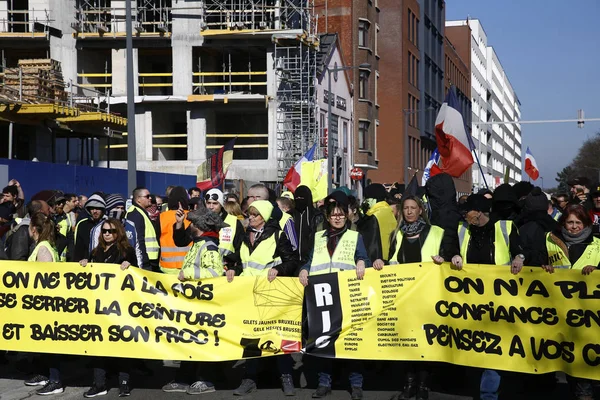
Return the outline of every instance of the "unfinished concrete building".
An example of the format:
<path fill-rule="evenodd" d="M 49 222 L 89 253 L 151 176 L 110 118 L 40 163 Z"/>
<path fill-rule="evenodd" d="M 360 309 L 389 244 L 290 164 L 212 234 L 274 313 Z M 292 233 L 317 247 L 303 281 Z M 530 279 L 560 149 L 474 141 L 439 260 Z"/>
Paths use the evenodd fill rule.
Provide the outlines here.
<path fill-rule="evenodd" d="M 201 162 L 232 138 L 237 137 L 233 162 L 228 178 L 260 181 L 280 181 L 294 161 L 317 141 L 315 84 L 317 39 L 312 0 L 215 0 L 193 1 L 161 0 L 136 0 L 132 2 L 136 120 L 136 149 L 138 170 L 193 174 Z M 62 61 L 65 81 L 72 81 L 78 94 L 92 96 L 101 92 L 103 102 L 110 103 L 111 110 L 126 115 L 126 0 L 0 0 L 1 43 L 8 43 L 2 35 L 17 31 L 32 36 L 26 40 L 19 35 L 18 46 L 1 46 L 7 65 L 23 51 Z M 94 139 L 93 157 L 103 166 L 127 168 L 127 134 L 124 128 L 120 134 Z"/>

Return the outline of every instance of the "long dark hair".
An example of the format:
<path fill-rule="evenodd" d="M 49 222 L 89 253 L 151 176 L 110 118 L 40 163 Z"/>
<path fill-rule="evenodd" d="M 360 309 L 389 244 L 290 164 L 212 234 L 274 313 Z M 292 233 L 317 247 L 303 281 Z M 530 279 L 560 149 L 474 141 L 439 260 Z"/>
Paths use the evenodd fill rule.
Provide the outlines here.
<path fill-rule="evenodd" d="M 55 225 L 53 221 L 43 213 L 39 212 L 33 215 L 30 219 L 30 227 L 38 233 L 38 237 L 37 244 L 45 241 L 49 242 L 52 247 L 56 247 L 55 230 Z"/>
<path fill-rule="evenodd" d="M 116 233 L 116 236 L 114 244 L 117 248 L 119 252 L 122 256 L 126 256 L 127 250 L 132 247 L 129 243 L 128 239 L 121 221 L 113 218 L 110 218 L 103 221 L 100 228 L 101 229 L 100 234 L 98 245 L 91 254 L 96 255 L 98 251 L 105 250 L 108 245 L 104 239 L 104 235 L 102 233 L 103 226 L 108 223 L 111 229 L 115 229 Z"/>

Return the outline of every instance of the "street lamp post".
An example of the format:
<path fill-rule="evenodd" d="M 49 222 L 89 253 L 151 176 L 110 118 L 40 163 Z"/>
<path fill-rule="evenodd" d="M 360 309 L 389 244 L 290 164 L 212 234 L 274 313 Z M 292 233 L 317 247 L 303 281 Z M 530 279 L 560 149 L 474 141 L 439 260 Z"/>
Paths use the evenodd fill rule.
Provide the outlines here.
<path fill-rule="evenodd" d="M 542 189 L 543 192 L 544 188 L 544 178 L 540 176 L 541 181 L 542 185 L 541 189 Z"/>
<path fill-rule="evenodd" d="M 404 119 L 404 133 L 405 131 L 404 155 L 405 185 L 408 185 L 410 173 L 409 172 L 410 168 L 409 157 L 410 153 L 409 148 L 409 135 L 408 128 L 409 130 L 408 117 L 409 115 L 416 114 L 422 112 L 430 111 L 436 109 L 431 106 L 424 109 L 410 110 L 412 109 L 403 109 Z"/>
<path fill-rule="evenodd" d="M 332 127 L 332 111 L 331 100 L 332 94 L 331 73 L 336 72 L 354 69 L 370 69 L 371 65 L 367 63 L 363 63 L 358 66 L 349 66 L 330 69 L 328 65 L 326 68 L 328 75 L 328 93 L 327 102 L 328 100 L 327 116 L 328 120 L 327 125 L 327 154 L 328 184 L 328 194 L 332 192 L 333 186 L 333 154 Z"/>
<path fill-rule="evenodd" d="M 128 190 L 130 195 L 137 186 L 136 177 L 137 162 L 136 157 L 135 117 L 134 84 L 133 64 L 132 15 L 132 0 L 126 0 L 126 70 L 127 92 L 127 140 Z"/>

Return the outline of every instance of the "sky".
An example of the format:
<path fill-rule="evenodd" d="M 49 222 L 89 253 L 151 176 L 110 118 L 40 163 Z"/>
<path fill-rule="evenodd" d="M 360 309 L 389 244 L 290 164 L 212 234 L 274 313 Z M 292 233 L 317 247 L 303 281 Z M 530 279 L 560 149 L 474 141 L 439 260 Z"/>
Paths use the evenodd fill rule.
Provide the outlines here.
<path fill-rule="evenodd" d="M 522 120 L 540 120 L 577 119 L 577 109 L 583 109 L 587 118 L 600 118 L 600 0 L 578 0 L 569 2 L 555 0 L 446 0 L 446 20 L 479 19 L 487 35 L 488 45 L 493 47 L 521 103 Z M 583 142 L 600 131 L 600 122 L 588 122 L 583 129 L 578 129 L 576 122 L 549 124 L 522 124 L 522 157 L 529 147 L 537 162 L 545 188 L 556 187 L 556 175 L 573 160 Z M 535 184 L 541 185 L 542 179 L 538 179 Z"/>

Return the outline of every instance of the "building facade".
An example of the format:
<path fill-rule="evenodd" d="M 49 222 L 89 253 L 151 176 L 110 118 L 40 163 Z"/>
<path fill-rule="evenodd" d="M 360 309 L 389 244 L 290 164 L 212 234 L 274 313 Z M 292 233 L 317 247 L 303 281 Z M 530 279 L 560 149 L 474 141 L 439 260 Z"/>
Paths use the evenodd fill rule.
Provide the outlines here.
<path fill-rule="evenodd" d="M 355 139 L 353 133 L 353 100 L 348 71 L 327 72 L 326 66 L 330 66 L 332 70 L 344 67 L 344 59 L 341 53 L 339 40 L 337 34 L 322 34 L 320 38 L 320 50 L 317 56 L 317 81 L 318 123 L 321 140 L 322 154 L 326 156 L 327 140 L 333 140 L 333 182 L 335 186 L 344 186 L 358 190 L 357 184 L 351 181 L 350 174 L 353 165 L 354 147 Z M 329 129 L 329 104 L 331 108 L 331 133 Z M 329 77 L 331 77 L 331 93 L 329 89 Z"/>
<path fill-rule="evenodd" d="M 472 168 L 473 184 L 474 190 L 486 187 L 494 188 L 503 183 L 507 172 L 510 184 L 522 180 L 521 144 L 522 137 L 520 124 L 493 124 L 494 121 L 512 121 L 521 119 L 520 102 L 505 72 L 493 47 L 489 46 L 487 36 L 479 19 L 465 21 L 446 21 L 446 32 L 459 54 L 471 53 L 471 63 L 472 136 L 474 144 L 474 151 L 480 163 L 475 163 Z M 467 41 L 466 34 L 469 30 L 471 35 Z"/>
<path fill-rule="evenodd" d="M 227 178 L 279 182 L 294 161 L 318 140 L 316 92 L 316 56 L 318 41 L 312 0 L 279 3 L 274 7 L 270 1 L 253 1 L 225 2 L 214 0 L 198 1 L 132 0 L 133 32 L 133 56 L 137 166 L 139 170 L 168 172 L 195 175 L 197 166 L 231 139 L 236 138 L 234 160 Z M 110 103 L 111 111 L 127 115 L 127 94 L 125 44 L 125 0 L 31 0 L 27 2 L 0 0 L 0 46 L 5 64 L 12 67 L 17 59 L 51 58 L 61 62 L 65 81 L 73 84 L 70 89 L 87 102 Z M 127 132 L 116 132 L 92 140 L 91 157 L 96 165 L 127 168 Z M 62 156 L 56 162 L 81 162 L 78 150 Z M 69 147 L 68 143 L 56 142 L 59 148 Z M 19 18 L 26 22 L 17 25 Z"/>
<path fill-rule="evenodd" d="M 380 51 L 379 47 L 380 23 L 380 0 L 357 1 L 339 0 L 317 0 L 314 5 L 318 15 L 318 33 L 337 33 L 339 37 L 341 52 L 344 58 L 344 64 L 349 67 L 348 74 L 350 78 L 353 95 L 354 121 L 353 141 L 354 139 L 353 164 L 347 167 L 360 167 L 365 173 L 365 179 L 370 179 L 370 172 L 377 169 L 379 113 L 378 94 L 380 73 L 379 68 Z"/>

